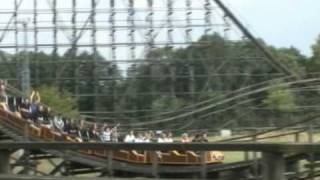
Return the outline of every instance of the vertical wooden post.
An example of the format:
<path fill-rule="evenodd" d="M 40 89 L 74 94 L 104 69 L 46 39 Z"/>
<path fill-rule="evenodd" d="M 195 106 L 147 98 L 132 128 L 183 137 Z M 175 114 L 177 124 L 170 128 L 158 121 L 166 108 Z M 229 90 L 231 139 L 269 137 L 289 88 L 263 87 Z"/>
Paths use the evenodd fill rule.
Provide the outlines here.
<path fill-rule="evenodd" d="M 250 152 L 246 151 L 244 153 L 244 160 L 247 161 L 249 160 L 249 153 Z"/>
<path fill-rule="evenodd" d="M 308 141 L 309 143 L 313 143 L 314 140 L 313 139 L 314 130 L 313 125 L 312 123 L 309 124 L 308 133 Z"/>
<path fill-rule="evenodd" d="M 298 131 L 296 134 L 295 132 L 295 136 L 294 139 L 295 137 L 294 141 L 295 143 L 299 143 L 300 141 L 300 133 Z"/>
<path fill-rule="evenodd" d="M 154 178 L 158 178 L 159 177 L 158 168 L 158 156 L 156 151 L 152 151 L 151 153 L 152 169 L 152 174 Z"/>
<path fill-rule="evenodd" d="M 297 178 L 300 174 L 300 164 L 298 159 L 294 164 L 293 167 L 295 169 L 293 169 L 296 173 Z M 298 132 L 296 133 L 295 134 L 295 141 L 294 139 L 295 143 L 299 143 L 300 141 L 300 133 Z"/>
<path fill-rule="evenodd" d="M 0 174 L 9 174 L 10 172 L 10 161 L 9 163 L 10 157 L 10 152 L 6 150 L 1 150 L 0 153 Z"/>
<path fill-rule="evenodd" d="M 285 180 L 285 162 L 283 154 L 279 153 L 275 153 L 263 152 L 263 166 L 262 170 L 263 180 Z"/>
<path fill-rule="evenodd" d="M 30 154 L 30 150 L 25 150 L 25 163 L 24 167 L 23 174 L 27 175 L 31 175 L 31 170 L 30 165 L 31 167 L 31 162 L 29 158 Z M 24 126 L 24 139 L 27 143 L 29 140 L 29 124 L 27 121 Z"/>
<path fill-rule="evenodd" d="M 66 160 L 64 164 L 64 168 L 63 166 L 64 169 L 63 176 L 70 176 L 71 162 L 67 160 Z"/>
<path fill-rule="evenodd" d="M 57 168 L 57 173 L 58 171 L 60 172 L 62 176 L 69 176 L 70 162 L 68 160 L 69 151 L 68 150 L 64 150 L 66 151 L 62 151 L 64 152 L 62 158 L 64 161 L 59 165 L 57 166 L 61 166 L 60 165 L 62 166 L 58 169 Z M 56 164 L 55 166 L 57 167 Z"/>
<path fill-rule="evenodd" d="M 24 126 L 24 137 L 25 141 L 28 141 L 29 139 L 29 124 L 26 122 Z"/>
<path fill-rule="evenodd" d="M 208 152 L 203 151 L 202 153 L 201 151 L 201 166 L 202 164 L 201 169 L 201 177 L 202 179 L 206 179 L 207 177 L 207 167 L 206 160 L 206 156 Z"/>
<path fill-rule="evenodd" d="M 113 175 L 113 151 L 109 150 L 108 153 L 107 158 L 108 156 L 108 172 L 110 177 L 114 176 Z"/>
<path fill-rule="evenodd" d="M 255 178 L 258 178 L 259 174 L 258 172 L 258 168 L 259 164 L 258 163 L 258 159 L 257 152 L 254 151 L 253 154 L 253 174 Z M 252 139 L 253 142 L 257 142 L 257 137 L 258 136 L 254 135 Z M 255 130 L 254 133 L 255 134 L 257 133 L 257 130 Z"/>
<path fill-rule="evenodd" d="M 310 152 L 309 154 L 310 158 L 310 162 L 311 166 L 310 167 L 310 177 L 311 175 L 310 179 L 313 180 L 314 180 L 314 165 L 315 161 L 314 152 Z M 309 143 L 313 143 L 314 141 L 313 136 L 314 132 L 313 123 L 311 122 L 309 123 L 308 134 L 308 141 Z"/>

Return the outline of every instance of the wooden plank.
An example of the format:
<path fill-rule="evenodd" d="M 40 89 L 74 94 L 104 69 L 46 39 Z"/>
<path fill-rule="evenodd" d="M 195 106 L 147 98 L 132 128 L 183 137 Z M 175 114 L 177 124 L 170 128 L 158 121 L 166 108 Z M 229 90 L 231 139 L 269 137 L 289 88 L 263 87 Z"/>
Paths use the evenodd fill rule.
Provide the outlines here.
<path fill-rule="evenodd" d="M 318 152 L 320 152 L 320 144 L 307 143 L 303 144 L 291 143 L 284 144 L 270 143 L 183 143 L 129 143 L 86 143 L 52 142 L 0 142 L 0 150 L 11 150 L 24 149 L 29 150 L 31 149 L 36 150 L 40 149 L 53 150 L 70 150 L 93 149 L 117 150 L 121 149 L 126 150 L 148 150 L 155 151 L 159 150 L 163 151 L 174 150 L 179 150 L 183 151 L 187 150 L 198 151 L 209 151 L 213 150 L 232 151 L 248 151 L 267 152 L 290 153 Z"/>

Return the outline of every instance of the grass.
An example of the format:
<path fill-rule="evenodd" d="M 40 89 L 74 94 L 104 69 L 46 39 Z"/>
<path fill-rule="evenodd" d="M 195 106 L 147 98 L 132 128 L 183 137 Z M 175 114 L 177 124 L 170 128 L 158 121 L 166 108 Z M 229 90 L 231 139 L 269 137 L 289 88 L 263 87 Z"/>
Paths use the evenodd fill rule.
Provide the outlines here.
<path fill-rule="evenodd" d="M 224 152 L 225 158 L 226 159 L 222 162 L 227 163 L 231 163 L 235 162 L 244 161 L 244 154 L 246 153 L 242 152 Z"/>

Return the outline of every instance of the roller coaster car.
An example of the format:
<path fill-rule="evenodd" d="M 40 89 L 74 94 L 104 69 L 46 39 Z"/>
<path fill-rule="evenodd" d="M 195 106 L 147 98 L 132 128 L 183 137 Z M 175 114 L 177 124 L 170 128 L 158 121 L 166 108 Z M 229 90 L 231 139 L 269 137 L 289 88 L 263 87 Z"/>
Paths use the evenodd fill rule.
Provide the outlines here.
<path fill-rule="evenodd" d="M 131 150 L 133 151 L 129 151 L 129 160 L 133 162 L 137 162 L 144 163 L 146 162 L 146 158 L 144 154 L 141 154 L 136 151 L 137 150 Z"/>
<path fill-rule="evenodd" d="M 129 161 L 129 157 L 130 155 L 129 151 L 123 150 L 119 150 L 117 151 L 113 151 L 113 155 L 115 159 L 125 161 Z M 108 155 L 104 156 L 107 157 L 107 156 Z"/>
<path fill-rule="evenodd" d="M 187 151 L 185 152 L 187 156 L 187 162 L 196 163 L 201 163 L 201 161 L 200 156 L 195 153 L 196 152 L 191 151 Z"/>
<path fill-rule="evenodd" d="M 159 164 L 176 165 L 198 165 L 202 163 L 201 156 L 191 151 L 181 152 L 175 151 L 175 150 L 163 153 L 164 152 L 152 152 L 148 151 L 140 152 L 134 150 L 130 151 L 124 150 L 113 151 L 103 150 L 82 150 L 78 152 L 88 155 L 104 158 L 108 158 L 108 155 L 112 154 L 113 159 L 116 160 L 139 164 L 151 164 L 153 159 L 157 157 Z M 4 122 L 14 128 L 24 133 L 27 131 L 30 136 L 31 137 L 48 141 L 58 141 L 77 142 L 81 143 L 82 141 L 77 137 L 70 135 L 66 134 L 62 134 L 53 130 L 49 127 L 44 125 L 39 126 L 39 127 L 28 121 L 6 110 L 5 106 L 2 104 L 0 104 L 0 120 Z M 224 156 L 223 152 L 215 151 L 205 152 L 205 157 L 204 162 L 210 164 L 218 163 L 222 163 Z"/>
<path fill-rule="evenodd" d="M 186 154 L 182 154 L 177 151 L 173 150 L 174 151 L 170 151 L 167 153 L 161 153 L 161 155 L 159 159 L 160 164 L 161 163 L 172 164 L 182 164 L 180 163 L 184 164 L 187 163 L 187 156 Z"/>
<path fill-rule="evenodd" d="M 48 141 L 54 141 L 56 137 L 50 128 L 46 126 L 41 126 L 41 133 L 42 131 L 41 136 L 41 138 Z"/>
<path fill-rule="evenodd" d="M 210 151 L 211 160 L 214 161 L 221 161 L 221 163 L 224 159 L 224 154 L 220 151 Z"/>
<path fill-rule="evenodd" d="M 41 128 L 38 127 L 32 124 L 31 123 L 28 127 L 29 136 L 30 135 L 34 137 L 41 137 Z"/>

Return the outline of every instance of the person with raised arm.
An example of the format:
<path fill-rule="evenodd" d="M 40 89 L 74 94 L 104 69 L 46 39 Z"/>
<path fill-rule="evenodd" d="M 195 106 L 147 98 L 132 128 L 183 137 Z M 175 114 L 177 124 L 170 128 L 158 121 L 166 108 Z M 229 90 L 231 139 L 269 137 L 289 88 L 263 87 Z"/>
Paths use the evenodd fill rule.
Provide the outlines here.
<path fill-rule="evenodd" d="M 118 142 L 119 140 L 119 135 L 118 128 L 120 125 L 120 123 L 119 123 L 111 129 L 111 141 L 114 142 Z"/>
<path fill-rule="evenodd" d="M 102 142 L 110 142 L 111 140 L 111 129 L 107 126 L 105 126 L 104 128 L 103 126 L 100 136 Z"/>
<path fill-rule="evenodd" d="M 34 89 L 31 93 L 30 98 L 29 98 L 32 104 L 33 103 L 39 104 L 41 101 L 41 97 L 39 92 L 35 90 Z"/>
<path fill-rule="evenodd" d="M 39 112 L 39 108 L 41 99 L 39 92 L 35 90 L 33 90 L 30 96 L 30 103 L 31 101 L 30 110 L 31 110 L 30 115 L 31 120 L 35 123 L 37 123 L 38 119 Z"/>

